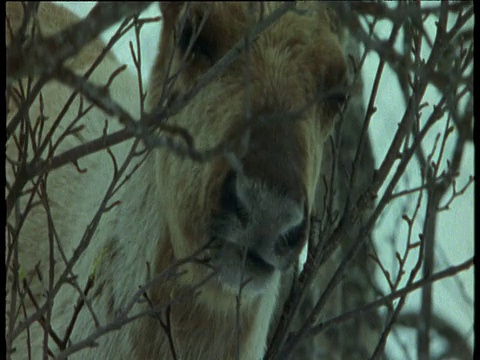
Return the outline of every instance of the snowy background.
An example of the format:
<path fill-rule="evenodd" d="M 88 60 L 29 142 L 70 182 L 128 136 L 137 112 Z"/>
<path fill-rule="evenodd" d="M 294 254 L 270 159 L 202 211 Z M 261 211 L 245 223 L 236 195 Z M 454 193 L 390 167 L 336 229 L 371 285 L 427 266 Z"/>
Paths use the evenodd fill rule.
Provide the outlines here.
<path fill-rule="evenodd" d="M 440 213 L 438 221 L 435 272 L 460 263 L 470 258 L 474 252 L 474 187 L 470 186 L 464 195 L 457 198 L 451 205 L 451 210 Z M 474 270 L 473 268 L 454 277 L 433 284 L 433 306 L 435 313 L 454 325 L 473 347 L 474 336 L 473 327 L 473 295 Z M 372 120 L 370 134 L 377 165 L 381 162 L 386 153 L 405 108 L 402 93 L 392 70 L 387 67 L 381 82 L 376 104 L 378 109 Z M 392 273 L 396 273 L 396 262 L 392 244 L 402 253 L 405 245 L 407 227 L 401 219 L 402 213 L 410 214 L 415 206 L 416 196 L 396 202 L 389 207 L 377 225 L 374 234 L 377 250 L 385 265 Z M 142 33 L 142 69 L 145 85 L 157 50 L 161 28 L 159 23 L 145 24 Z M 391 336 L 387 344 L 387 352 L 391 359 L 405 359 L 405 348 L 409 349 L 411 359 L 416 359 L 416 331 L 400 331 L 397 336 Z M 470 143 L 466 147 L 461 169 L 461 174 L 457 181 L 459 189 L 467 182 L 469 176 L 474 174 L 474 146 Z M 365 102 L 367 102 L 379 60 L 377 54 L 370 54 L 363 68 Z M 117 57 L 133 71 L 134 67 L 131 58 L 128 42 L 133 40 L 133 35 L 124 37 L 113 47 Z M 419 185 L 418 165 L 413 162 L 396 190 L 409 188 Z M 95 3 L 71 2 L 60 2 L 82 17 L 87 15 Z M 408 296 L 404 311 L 419 309 L 420 299 L 420 290 Z M 443 131 L 444 122 L 440 122 L 431 133 L 430 142 L 425 142 L 424 149 L 426 153 L 430 153 L 435 135 Z M 390 33 L 390 24 L 385 22 L 376 26 L 377 34 L 387 37 Z M 152 5 L 141 17 L 152 17 L 160 15 L 158 5 Z M 434 105 L 439 97 L 435 90 L 431 89 L 426 93 L 425 100 Z M 433 39 L 435 32 L 434 19 L 427 24 Z M 103 34 L 104 39 L 108 40 L 115 30 L 115 26 Z M 383 291 L 388 292 L 388 288 L 384 279 L 379 275 L 379 284 L 385 286 Z M 415 237 L 421 232 L 421 222 L 417 223 Z M 443 344 L 433 341 L 432 350 Z M 413 263 L 406 267 L 407 272 L 411 270 Z M 453 146 L 453 137 L 447 145 Z M 427 110 L 423 116 L 428 116 Z"/>

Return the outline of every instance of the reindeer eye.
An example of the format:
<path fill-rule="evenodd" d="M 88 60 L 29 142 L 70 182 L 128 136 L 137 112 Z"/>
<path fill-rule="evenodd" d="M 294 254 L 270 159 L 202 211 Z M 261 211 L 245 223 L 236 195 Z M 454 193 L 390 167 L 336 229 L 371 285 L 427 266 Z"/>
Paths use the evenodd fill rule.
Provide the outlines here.
<path fill-rule="evenodd" d="M 347 93 L 338 93 L 333 96 L 332 100 L 337 103 L 343 105 L 347 102 L 349 98 L 349 94 Z"/>
<path fill-rule="evenodd" d="M 345 92 L 335 92 L 328 96 L 327 100 L 332 106 L 337 107 L 341 110 L 342 109 L 343 109 L 346 104 L 347 103 L 349 98 L 349 94 Z"/>
<path fill-rule="evenodd" d="M 178 40 L 178 46 L 182 54 L 183 55 L 187 54 L 187 59 L 193 59 L 193 61 L 197 61 L 200 59 L 205 59 L 212 64 L 214 63 L 214 58 L 216 50 L 215 44 L 213 40 L 209 39 L 203 31 L 198 32 L 194 27 L 191 21 L 187 21 Z"/>

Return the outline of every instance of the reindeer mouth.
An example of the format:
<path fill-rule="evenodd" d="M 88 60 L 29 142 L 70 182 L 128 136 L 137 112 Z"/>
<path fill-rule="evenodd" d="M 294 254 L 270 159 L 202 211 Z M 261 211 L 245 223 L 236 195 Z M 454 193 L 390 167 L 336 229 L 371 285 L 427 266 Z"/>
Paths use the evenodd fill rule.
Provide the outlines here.
<path fill-rule="evenodd" d="M 270 281 L 277 269 L 271 264 L 251 249 L 245 248 L 229 241 L 223 241 L 216 250 L 211 258 L 210 263 L 218 272 L 218 277 L 221 283 L 229 288 L 238 290 L 240 287 L 250 290 L 254 289 L 256 292 L 262 289 Z"/>

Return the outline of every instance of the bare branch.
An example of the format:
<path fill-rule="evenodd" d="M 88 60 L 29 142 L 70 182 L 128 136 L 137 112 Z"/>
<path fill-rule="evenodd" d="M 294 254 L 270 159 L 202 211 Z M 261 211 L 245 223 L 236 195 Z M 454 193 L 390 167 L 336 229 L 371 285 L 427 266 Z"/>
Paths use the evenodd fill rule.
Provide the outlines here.
<path fill-rule="evenodd" d="M 136 2 L 132 3 L 99 3 L 92 10 L 86 19 L 48 38 L 39 39 L 33 46 L 24 48 L 12 46 L 8 51 L 7 58 L 8 78 L 10 82 L 24 76 L 42 73 L 50 73 L 66 59 L 76 54 L 88 43 L 99 36 L 101 32 L 117 22 L 129 16 L 140 12 L 148 6 L 151 2 Z"/>

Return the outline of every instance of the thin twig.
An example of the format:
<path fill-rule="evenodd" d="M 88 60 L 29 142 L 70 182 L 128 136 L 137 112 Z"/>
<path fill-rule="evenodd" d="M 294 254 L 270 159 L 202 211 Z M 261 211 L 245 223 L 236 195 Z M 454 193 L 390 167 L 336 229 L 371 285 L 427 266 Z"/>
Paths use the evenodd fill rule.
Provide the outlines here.
<path fill-rule="evenodd" d="M 39 38 L 31 47 L 21 48 L 12 46 L 7 54 L 7 66 L 9 70 L 8 82 L 27 75 L 33 75 L 39 73 L 49 73 L 65 60 L 70 57 L 76 54 L 87 44 L 99 36 L 101 32 L 121 20 L 146 9 L 150 2 L 140 2 L 128 3 L 125 2 L 121 3 L 98 3 L 84 20 L 74 24 L 62 31 L 47 38 Z"/>
<path fill-rule="evenodd" d="M 310 328 L 307 336 L 315 336 L 333 326 L 337 325 L 342 322 L 347 321 L 371 311 L 381 306 L 389 306 L 394 300 L 405 296 L 423 287 L 428 283 L 433 283 L 456 275 L 471 268 L 474 264 L 474 259 L 471 258 L 458 265 L 450 267 L 437 273 L 433 274 L 429 278 L 424 278 L 402 288 L 356 309 L 351 310 L 333 318 L 326 320 L 321 323 Z"/>

